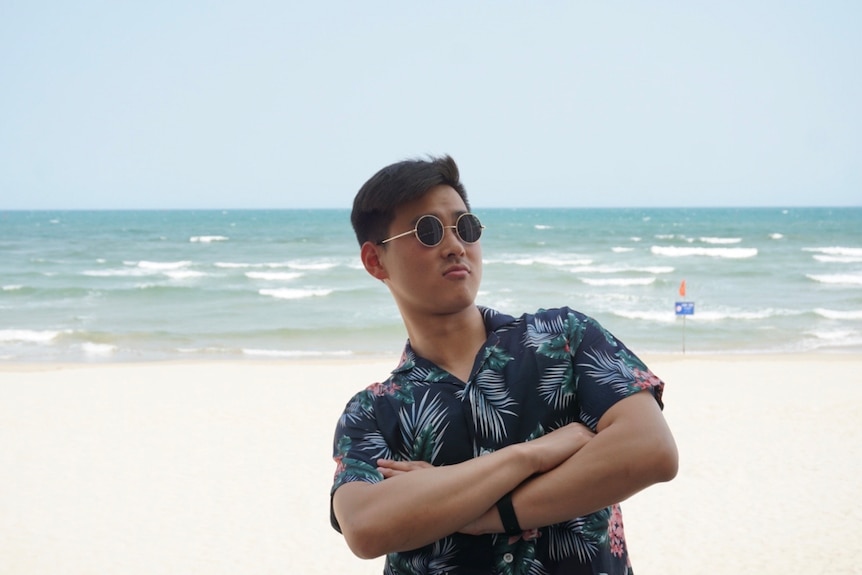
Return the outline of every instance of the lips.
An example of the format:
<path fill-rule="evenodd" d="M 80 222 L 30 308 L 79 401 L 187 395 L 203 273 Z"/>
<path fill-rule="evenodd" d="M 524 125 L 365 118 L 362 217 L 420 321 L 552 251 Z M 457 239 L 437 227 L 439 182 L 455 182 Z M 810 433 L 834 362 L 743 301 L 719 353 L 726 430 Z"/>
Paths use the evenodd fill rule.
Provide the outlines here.
<path fill-rule="evenodd" d="M 462 265 L 454 265 L 445 269 L 444 274 L 443 272 L 444 277 L 451 277 L 455 278 L 468 276 L 470 273 L 469 267 Z"/>

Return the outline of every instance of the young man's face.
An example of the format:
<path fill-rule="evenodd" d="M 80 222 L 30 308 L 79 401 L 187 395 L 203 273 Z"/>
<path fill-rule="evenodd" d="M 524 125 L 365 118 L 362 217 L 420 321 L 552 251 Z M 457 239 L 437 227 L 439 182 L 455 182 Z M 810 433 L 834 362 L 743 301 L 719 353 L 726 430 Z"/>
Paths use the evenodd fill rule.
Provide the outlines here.
<path fill-rule="evenodd" d="M 453 228 L 445 228 L 441 243 L 432 247 L 424 246 L 412 233 L 377 247 L 383 277 L 397 302 L 402 314 L 415 314 L 446 315 L 460 312 L 473 305 L 480 284 L 482 272 L 482 258 L 480 242 L 470 244 L 462 241 Z M 413 229 L 421 216 L 431 214 L 440 219 L 444 226 L 454 226 L 458 217 L 467 211 L 465 204 L 456 191 L 450 186 L 442 185 L 433 188 L 417 200 L 399 206 L 389 230 L 390 237 Z"/>

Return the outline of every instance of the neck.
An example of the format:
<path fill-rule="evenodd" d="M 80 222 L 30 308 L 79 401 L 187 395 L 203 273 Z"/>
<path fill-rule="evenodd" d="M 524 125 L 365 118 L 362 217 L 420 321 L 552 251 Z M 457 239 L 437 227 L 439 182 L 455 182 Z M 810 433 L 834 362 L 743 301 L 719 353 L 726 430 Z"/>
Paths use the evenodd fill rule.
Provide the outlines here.
<path fill-rule="evenodd" d="M 404 318 L 411 346 L 416 353 L 429 360 L 466 382 L 470 375 L 476 355 L 488 338 L 480 310 L 474 304 L 460 313 L 428 317 L 414 322 Z"/>

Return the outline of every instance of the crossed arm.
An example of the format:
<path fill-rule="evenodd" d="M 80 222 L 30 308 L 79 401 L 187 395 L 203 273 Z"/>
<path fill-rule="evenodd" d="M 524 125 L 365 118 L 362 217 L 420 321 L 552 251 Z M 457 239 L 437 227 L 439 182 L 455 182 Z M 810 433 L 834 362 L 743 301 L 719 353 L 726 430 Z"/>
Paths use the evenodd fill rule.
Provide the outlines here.
<path fill-rule="evenodd" d="M 455 465 L 436 467 L 410 462 L 378 462 L 386 481 L 373 484 L 354 482 L 343 485 L 334 493 L 333 506 L 346 541 L 356 555 L 365 558 L 421 547 L 457 531 L 473 534 L 503 532 L 502 525 L 494 504 L 505 494 L 513 490 L 513 503 L 522 529 L 536 528 L 587 514 L 622 500 L 653 483 L 671 480 L 677 472 L 677 451 L 672 436 L 652 395 L 641 392 L 617 402 L 601 419 L 595 435 L 582 424 L 571 424 L 530 442 L 512 445 L 490 454 Z"/>

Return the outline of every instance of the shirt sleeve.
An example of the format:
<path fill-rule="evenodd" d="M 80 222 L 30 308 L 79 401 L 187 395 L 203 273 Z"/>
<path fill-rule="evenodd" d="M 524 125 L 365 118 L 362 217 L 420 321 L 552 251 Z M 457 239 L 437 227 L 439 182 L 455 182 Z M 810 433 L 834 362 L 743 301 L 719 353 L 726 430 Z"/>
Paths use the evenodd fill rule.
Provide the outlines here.
<path fill-rule="evenodd" d="M 581 412 L 580 416 L 583 422 L 594 429 L 602 415 L 618 401 L 633 394 L 646 390 L 652 393 L 661 408 L 663 408 L 662 396 L 664 382 L 654 375 L 640 359 L 619 340 L 592 318 L 584 316 L 583 336 L 573 355 L 574 368 L 577 380 L 578 400 Z"/>

